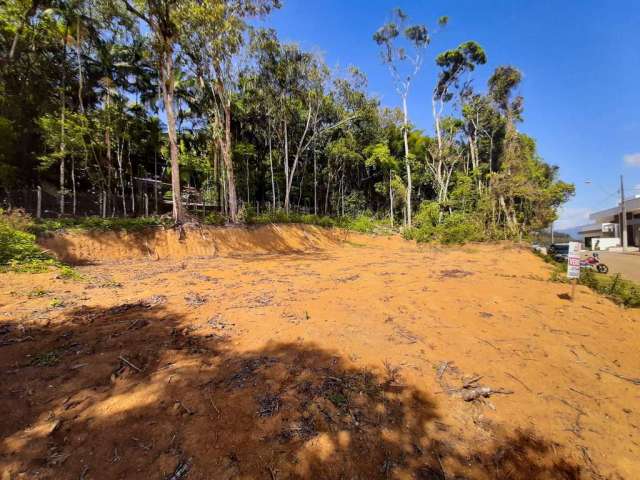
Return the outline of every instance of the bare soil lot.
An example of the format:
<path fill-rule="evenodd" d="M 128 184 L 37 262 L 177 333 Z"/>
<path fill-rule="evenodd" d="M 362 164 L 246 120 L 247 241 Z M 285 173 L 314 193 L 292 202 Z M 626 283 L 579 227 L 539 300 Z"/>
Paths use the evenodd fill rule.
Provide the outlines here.
<path fill-rule="evenodd" d="M 548 267 L 526 249 L 509 245 L 477 245 L 454 248 L 418 246 L 400 239 L 325 233 L 319 229 L 294 226 L 233 234 L 188 232 L 183 250 L 199 257 L 177 258 L 167 240 L 78 236 L 55 241 L 79 264 L 84 280 L 61 280 L 54 274 L 0 274 L 0 471 L 4 479 L 285 479 L 289 478 L 500 479 L 640 479 L 640 384 L 640 312 L 621 308 L 580 286 L 576 303 L 565 299 L 567 287 L 548 282 Z M 482 386 L 491 388 L 491 396 L 464 401 Z M 101 262 L 112 249 L 117 262 Z M 189 247 L 190 238 L 195 238 L 206 247 Z"/>

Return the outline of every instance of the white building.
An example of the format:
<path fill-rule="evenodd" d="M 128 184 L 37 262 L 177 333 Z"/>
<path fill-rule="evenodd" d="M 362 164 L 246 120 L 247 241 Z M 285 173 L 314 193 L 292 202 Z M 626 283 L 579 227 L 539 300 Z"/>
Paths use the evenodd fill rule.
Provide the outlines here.
<path fill-rule="evenodd" d="M 595 223 L 580 227 L 578 232 L 582 235 L 585 248 L 596 250 L 605 250 L 622 246 L 620 231 L 620 206 L 616 206 L 605 210 L 595 212 L 590 215 L 590 219 Z M 640 197 L 625 200 L 625 204 L 627 215 L 627 238 L 628 246 L 633 247 L 640 247 Z"/>

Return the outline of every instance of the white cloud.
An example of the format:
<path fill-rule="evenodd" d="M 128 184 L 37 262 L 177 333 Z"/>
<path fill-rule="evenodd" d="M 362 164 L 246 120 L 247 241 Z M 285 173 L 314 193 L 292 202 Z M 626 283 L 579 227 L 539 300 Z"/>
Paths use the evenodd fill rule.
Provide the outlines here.
<path fill-rule="evenodd" d="M 554 224 L 554 228 L 557 230 L 562 230 L 592 223 L 588 216 L 592 213 L 592 210 L 588 208 L 568 207 L 563 207 L 560 212 L 559 219 Z"/>
<path fill-rule="evenodd" d="M 625 154 L 623 158 L 625 163 L 630 166 L 640 167 L 640 152 L 636 152 L 638 153 Z"/>

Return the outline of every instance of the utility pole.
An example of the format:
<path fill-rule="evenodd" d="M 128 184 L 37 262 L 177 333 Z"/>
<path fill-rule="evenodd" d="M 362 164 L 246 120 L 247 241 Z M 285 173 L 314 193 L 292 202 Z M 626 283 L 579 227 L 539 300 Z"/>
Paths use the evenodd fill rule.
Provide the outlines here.
<path fill-rule="evenodd" d="M 624 192 L 623 175 L 620 175 L 620 183 L 621 205 L 620 220 L 621 238 L 623 251 L 626 251 L 628 245 L 627 232 L 627 228 L 626 207 L 625 203 Z"/>
<path fill-rule="evenodd" d="M 551 241 L 551 244 L 555 243 L 554 242 L 554 223 L 552 220 L 550 228 Z"/>

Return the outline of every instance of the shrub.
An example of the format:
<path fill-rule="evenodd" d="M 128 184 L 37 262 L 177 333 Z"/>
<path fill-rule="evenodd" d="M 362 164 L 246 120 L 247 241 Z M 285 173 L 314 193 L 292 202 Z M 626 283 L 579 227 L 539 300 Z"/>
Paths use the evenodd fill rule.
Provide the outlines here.
<path fill-rule="evenodd" d="M 43 251 L 38 246 L 35 242 L 36 238 L 33 234 L 14 228 L 15 223 L 7 214 L 0 216 L 0 266 L 8 267 L 15 270 L 36 272 L 45 270 L 50 265 L 57 263 Z"/>
<path fill-rule="evenodd" d="M 444 217 L 443 223 L 438 226 L 438 238 L 442 243 L 451 244 L 462 244 L 471 241 L 479 241 L 484 239 L 483 230 L 477 221 L 469 215 L 459 212 L 455 212 Z"/>
<path fill-rule="evenodd" d="M 623 305 L 627 307 L 636 308 L 640 307 L 640 285 L 629 280 L 623 278 L 618 274 L 611 276 L 597 273 L 589 269 L 582 269 L 579 281 L 580 284 L 587 286 L 596 291 L 606 296 L 615 302 Z"/>
<path fill-rule="evenodd" d="M 202 222 L 207 225 L 211 225 L 222 226 L 226 224 L 226 218 L 221 214 L 217 212 L 210 212 L 203 217 Z"/>
<path fill-rule="evenodd" d="M 375 230 L 376 224 L 375 220 L 370 216 L 362 214 L 356 217 L 348 222 L 348 229 L 363 233 L 371 233 Z"/>
<path fill-rule="evenodd" d="M 419 206 L 418 210 L 413 219 L 413 224 L 416 228 L 435 227 L 438 225 L 440 218 L 440 208 L 438 203 L 434 201 L 423 201 Z"/>
<path fill-rule="evenodd" d="M 442 221 L 440 221 L 441 214 L 439 205 L 435 202 L 431 201 L 426 201 L 421 203 L 417 213 L 414 219 L 414 227 L 405 230 L 403 234 L 406 239 L 414 240 L 418 242 L 424 242 L 437 241 L 447 244 L 462 244 L 471 241 L 478 241 L 485 240 L 486 238 L 480 221 L 469 214 L 457 212 L 442 214 Z"/>
<path fill-rule="evenodd" d="M 363 192 L 359 191 L 353 191 L 344 197 L 344 210 L 345 216 L 353 217 L 357 217 L 363 214 L 366 210 L 366 206 L 367 202 Z"/>
<path fill-rule="evenodd" d="M 171 220 L 161 217 L 109 218 L 104 218 L 96 216 L 88 217 L 63 218 L 53 219 L 40 219 L 29 225 L 28 231 L 37 235 L 41 235 L 51 232 L 70 229 L 81 230 L 96 230 L 100 231 L 115 230 L 136 231 L 151 227 L 163 226 L 167 226 L 171 224 Z"/>
<path fill-rule="evenodd" d="M 243 204 L 239 210 L 238 215 L 238 219 L 242 222 L 249 224 L 256 223 L 257 213 L 254 207 L 250 205 Z"/>

